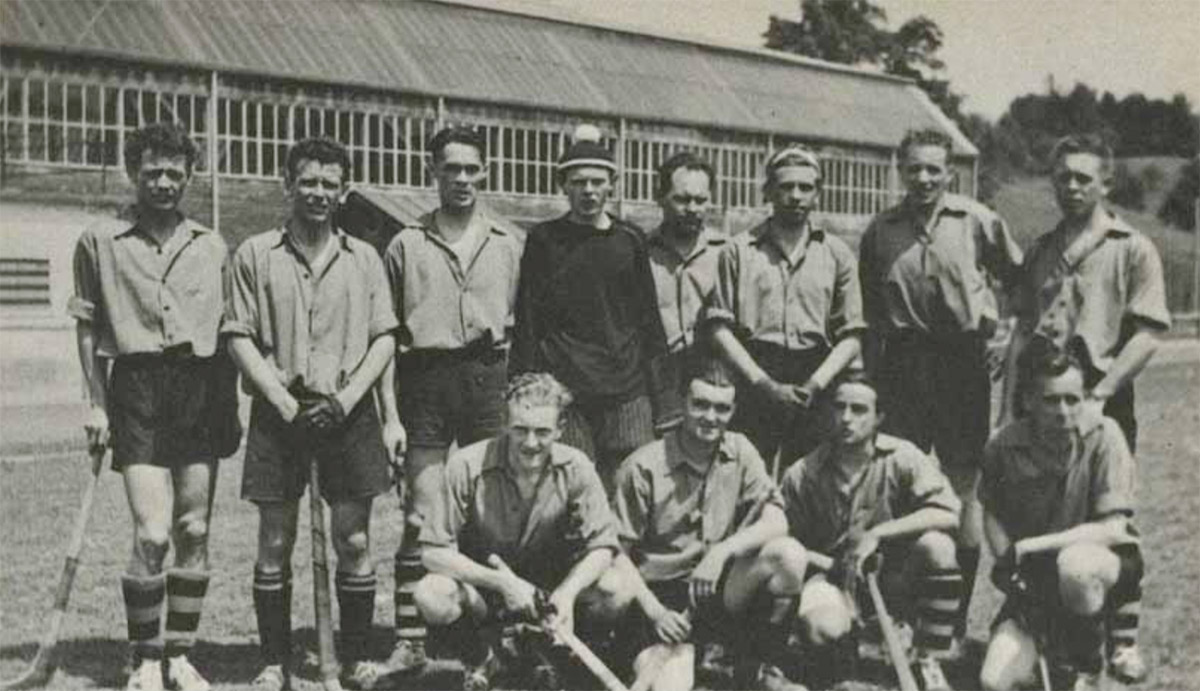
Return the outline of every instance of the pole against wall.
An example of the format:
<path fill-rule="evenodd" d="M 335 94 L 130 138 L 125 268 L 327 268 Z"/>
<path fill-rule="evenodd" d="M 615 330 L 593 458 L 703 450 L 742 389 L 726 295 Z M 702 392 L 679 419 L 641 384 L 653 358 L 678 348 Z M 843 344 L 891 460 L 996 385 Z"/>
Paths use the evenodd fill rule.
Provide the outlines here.
<path fill-rule="evenodd" d="M 208 159 L 210 179 L 211 226 L 214 231 L 220 233 L 220 216 L 218 143 L 217 130 L 218 97 L 219 79 L 218 72 L 214 70 L 210 76 L 210 85 L 208 103 L 208 123 L 207 131 Z"/>

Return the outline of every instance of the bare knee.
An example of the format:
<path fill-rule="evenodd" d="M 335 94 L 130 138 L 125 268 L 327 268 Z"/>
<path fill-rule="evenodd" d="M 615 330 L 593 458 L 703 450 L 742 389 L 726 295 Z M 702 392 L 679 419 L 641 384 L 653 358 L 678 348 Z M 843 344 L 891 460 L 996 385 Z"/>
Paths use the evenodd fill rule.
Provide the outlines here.
<path fill-rule="evenodd" d="M 162 571 L 162 565 L 170 545 L 170 536 L 164 527 L 144 524 L 135 527 L 134 555 L 136 560 L 146 570 L 147 574 L 154 574 Z"/>
<path fill-rule="evenodd" d="M 765 544 L 759 553 L 758 560 L 768 571 L 767 587 L 774 594 L 798 593 L 803 585 L 807 556 L 805 548 L 796 540 L 790 537 L 780 537 L 772 540 Z"/>
<path fill-rule="evenodd" d="M 578 606 L 590 616 L 605 621 L 615 620 L 625 612 L 634 597 L 634 587 L 632 581 L 624 571 L 614 566 L 606 570 L 593 585 L 580 594 Z"/>
<path fill-rule="evenodd" d="M 1119 558 L 1108 548 L 1097 545 L 1084 544 L 1070 546 L 1059 552 L 1056 562 L 1059 576 L 1059 595 L 1064 605 L 1072 612 L 1082 615 L 1094 615 L 1101 611 L 1109 591 L 1119 576 Z"/>
<path fill-rule="evenodd" d="M 957 567 L 956 545 L 952 537 L 945 533 L 937 531 L 929 531 L 922 534 L 915 543 L 915 549 L 925 567 L 936 569 L 952 569 Z"/>
<path fill-rule="evenodd" d="M 463 609 L 460 600 L 458 583 L 452 579 L 439 574 L 429 574 L 419 581 L 413 594 L 415 604 L 426 623 L 435 626 L 445 626 L 453 623 L 463 616 Z"/>
<path fill-rule="evenodd" d="M 827 645 L 841 639 L 850 632 L 852 625 L 852 617 L 844 596 L 838 589 L 824 581 L 815 581 L 806 586 L 802 594 L 799 612 L 801 627 L 810 643 L 817 646 Z"/>

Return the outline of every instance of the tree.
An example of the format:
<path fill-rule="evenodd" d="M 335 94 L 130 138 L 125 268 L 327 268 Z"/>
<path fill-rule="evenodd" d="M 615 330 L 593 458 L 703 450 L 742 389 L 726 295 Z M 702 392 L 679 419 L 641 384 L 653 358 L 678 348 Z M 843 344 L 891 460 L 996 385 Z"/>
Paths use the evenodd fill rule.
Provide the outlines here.
<path fill-rule="evenodd" d="M 1113 172 L 1113 178 L 1108 196 L 1109 200 L 1126 208 L 1140 211 L 1145 209 L 1145 189 L 1142 180 L 1137 176 L 1133 174 L 1128 165 L 1122 162 L 1118 164 Z"/>
<path fill-rule="evenodd" d="M 1200 193 L 1200 159 L 1193 157 L 1180 171 L 1179 178 L 1164 202 L 1158 213 L 1160 219 L 1182 229 L 1197 232 L 1196 223 L 1196 210 L 1197 198 Z"/>

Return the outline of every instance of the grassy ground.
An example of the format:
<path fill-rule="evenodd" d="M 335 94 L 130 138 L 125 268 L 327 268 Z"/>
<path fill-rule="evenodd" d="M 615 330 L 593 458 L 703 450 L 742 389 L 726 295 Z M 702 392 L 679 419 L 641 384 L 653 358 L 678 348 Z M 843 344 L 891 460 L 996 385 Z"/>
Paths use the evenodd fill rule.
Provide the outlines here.
<path fill-rule="evenodd" d="M 1143 689 L 1169 691 L 1194 689 L 1200 676 L 1200 603 L 1196 584 L 1200 574 L 1200 544 L 1194 538 L 1200 526 L 1200 409 L 1195 404 L 1200 385 L 1200 364 L 1191 357 L 1184 362 L 1164 363 L 1145 373 L 1139 383 L 1139 416 L 1144 431 L 1140 456 L 1141 508 L 1137 521 L 1144 535 L 1148 566 L 1143 641 L 1153 672 Z M 32 656 L 48 612 L 64 546 L 87 475 L 85 459 L 80 455 L 34 462 L 0 462 L 0 523 L 8 528 L 0 534 L 0 679 L 14 676 Z M 102 480 L 61 648 L 63 665 L 53 688 L 70 689 L 109 687 L 120 684 L 125 635 L 118 585 L 128 551 L 129 523 L 120 478 L 107 472 Z M 220 690 L 242 688 L 254 674 L 256 662 L 255 626 L 251 607 L 250 586 L 256 519 L 251 506 L 237 498 L 241 459 L 233 459 L 222 465 L 210 549 L 215 570 L 195 660 Z M 390 638 L 385 626 L 391 622 L 391 557 L 397 542 L 395 497 L 385 496 L 375 503 L 373 549 L 382 578 L 376 608 L 378 650 L 385 655 Z M 947 669 L 957 690 L 972 688 L 982 641 L 999 601 L 994 590 L 981 578 L 970 633 L 975 640 L 965 662 Z M 308 650 L 314 648 L 307 539 L 297 544 L 295 620 Z M 876 663 L 865 668 L 866 680 L 843 684 L 843 691 L 875 691 L 893 686 L 887 669 Z M 439 673 L 414 685 L 422 688 L 457 688 L 457 677 L 447 665 L 438 665 Z M 314 682 L 301 682 L 300 688 L 317 688 Z"/>

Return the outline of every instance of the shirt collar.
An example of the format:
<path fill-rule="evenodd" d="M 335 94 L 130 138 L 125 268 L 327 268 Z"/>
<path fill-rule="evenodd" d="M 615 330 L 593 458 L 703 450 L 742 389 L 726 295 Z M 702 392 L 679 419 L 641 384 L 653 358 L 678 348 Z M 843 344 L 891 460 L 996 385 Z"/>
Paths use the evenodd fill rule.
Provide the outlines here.
<path fill-rule="evenodd" d="M 349 240 L 350 236 L 342 230 L 335 226 L 332 230 L 332 234 L 340 246 L 339 249 L 346 251 L 353 252 L 353 248 Z M 272 246 L 277 247 L 286 246 L 296 251 L 296 248 L 292 241 L 285 225 L 277 229 L 278 237 Z"/>
<path fill-rule="evenodd" d="M 491 471 L 512 472 L 507 463 L 507 457 L 509 452 L 508 439 L 502 435 L 489 442 L 481 467 L 481 473 Z M 562 467 L 570 464 L 572 456 L 568 447 L 559 443 L 555 443 L 551 446 L 549 463 L 552 467 Z"/>
<path fill-rule="evenodd" d="M 782 253 L 779 243 L 775 239 L 770 217 L 750 230 L 751 238 L 751 244 L 759 246 L 765 243 L 769 243 Z M 814 242 L 824 242 L 826 232 L 825 227 L 815 224 L 810 217 L 806 222 L 808 233 L 806 244 L 810 244 Z"/>
<path fill-rule="evenodd" d="M 478 209 L 476 212 L 482 215 L 480 217 L 488 232 L 502 236 L 508 236 L 512 233 L 496 221 L 490 213 L 482 209 Z M 419 217 L 417 223 L 424 233 L 436 235 L 440 239 L 442 239 L 437 229 L 436 218 L 436 211 L 429 211 Z"/>
<path fill-rule="evenodd" d="M 666 466 L 669 472 L 673 472 L 683 465 L 696 474 L 704 473 L 688 461 L 688 457 L 682 446 L 682 441 L 680 437 L 684 432 L 681 425 L 664 437 Z M 718 446 L 715 461 L 721 463 L 734 462 L 737 457 L 737 446 L 731 434 L 724 434 Z"/>
<path fill-rule="evenodd" d="M 701 230 L 698 236 L 697 242 L 692 252 L 686 257 L 681 257 L 686 260 L 696 256 L 707 250 L 709 247 L 718 248 L 726 244 L 727 240 L 725 235 L 705 226 Z M 667 240 L 661 225 L 649 234 L 647 242 L 651 247 L 667 251 L 679 256 L 675 248 Z"/>
<path fill-rule="evenodd" d="M 120 218 L 129 225 L 115 235 L 121 237 L 132 233 L 138 230 L 137 216 L 135 207 L 129 206 L 121 213 Z M 181 223 L 187 231 L 194 235 L 209 233 L 213 231 L 209 228 L 204 226 L 180 213 Z"/>
<path fill-rule="evenodd" d="M 1037 446 L 1034 427 L 1031 419 L 1027 417 L 1015 423 L 1013 435 L 1010 442 L 1014 446 L 1025 448 L 1032 448 Z M 1080 439 L 1087 437 L 1101 426 L 1103 422 L 1103 416 L 1085 415 L 1080 421 L 1077 433 Z"/>

